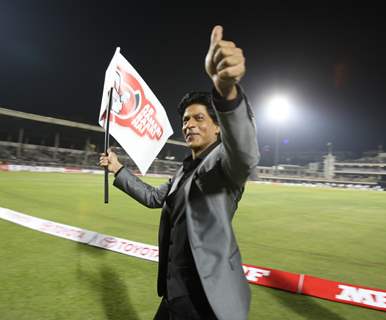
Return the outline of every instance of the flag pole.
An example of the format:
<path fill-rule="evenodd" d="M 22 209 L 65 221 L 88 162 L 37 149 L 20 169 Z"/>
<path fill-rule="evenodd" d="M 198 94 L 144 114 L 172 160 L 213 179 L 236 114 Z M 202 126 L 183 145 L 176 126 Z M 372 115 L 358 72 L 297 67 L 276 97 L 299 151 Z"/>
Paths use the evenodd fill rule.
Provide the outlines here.
<path fill-rule="evenodd" d="M 109 145 L 109 134 L 110 114 L 112 103 L 112 99 L 113 89 L 112 87 L 109 91 L 109 102 L 106 115 L 106 127 L 105 132 L 104 149 L 104 153 L 106 156 L 108 151 Z M 104 178 L 104 202 L 106 205 L 109 201 L 109 191 L 108 176 L 109 174 L 108 167 L 105 167 Z"/>

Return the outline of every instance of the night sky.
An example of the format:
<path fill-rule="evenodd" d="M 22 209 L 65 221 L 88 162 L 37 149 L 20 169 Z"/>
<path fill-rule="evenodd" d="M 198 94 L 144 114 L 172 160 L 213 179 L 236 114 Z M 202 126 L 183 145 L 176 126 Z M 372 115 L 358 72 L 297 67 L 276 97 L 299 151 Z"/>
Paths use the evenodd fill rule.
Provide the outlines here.
<path fill-rule="evenodd" d="M 288 144 L 282 146 L 283 150 L 295 151 L 326 150 L 326 142 L 332 142 L 335 150 L 363 151 L 377 148 L 382 143 L 386 148 L 386 78 L 385 11 L 372 6 L 352 7 L 349 2 L 328 5 L 324 2 L 308 2 L 270 1 L 270 4 L 260 5 L 257 1 L 249 3 L 240 1 L 232 5 L 219 2 L 190 2 L 190 7 L 168 5 L 153 1 L 103 1 L 52 1 L 33 1 L 1 0 L 0 8 L 0 106 L 21 111 L 96 124 L 100 106 L 105 71 L 117 46 L 121 46 L 121 52 L 138 71 L 165 107 L 176 133 L 172 138 L 181 140 L 180 125 L 175 109 L 184 92 L 195 90 L 211 90 L 211 83 L 204 70 L 204 59 L 208 48 L 211 29 L 216 23 L 224 26 L 224 40 L 231 40 L 244 50 L 247 61 L 247 73 L 241 83 L 245 90 L 256 115 L 260 147 L 274 146 L 274 125 L 266 120 L 264 109 L 266 98 L 275 93 L 285 93 L 291 98 L 295 113 L 281 129 L 281 138 L 288 139 Z"/>

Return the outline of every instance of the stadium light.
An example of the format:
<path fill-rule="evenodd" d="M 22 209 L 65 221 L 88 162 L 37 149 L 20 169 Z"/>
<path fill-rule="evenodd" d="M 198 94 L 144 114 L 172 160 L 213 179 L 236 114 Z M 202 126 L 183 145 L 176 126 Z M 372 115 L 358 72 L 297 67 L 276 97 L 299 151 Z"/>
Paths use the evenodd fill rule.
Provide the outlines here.
<path fill-rule="evenodd" d="M 278 95 L 271 97 L 268 101 L 267 108 L 268 106 L 267 112 L 268 110 L 268 116 L 271 121 L 277 123 L 282 123 L 288 119 L 290 112 L 291 106 L 288 97 L 287 97 L 283 95 Z"/>
<path fill-rule="evenodd" d="M 279 153 L 279 145 L 280 129 L 280 125 L 287 121 L 290 115 L 292 107 L 290 101 L 288 97 L 284 95 L 274 95 L 268 99 L 267 104 L 267 113 L 269 121 L 275 123 L 275 143 L 274 166 L 274 175 L 277 175 L 278 171 Z"/>

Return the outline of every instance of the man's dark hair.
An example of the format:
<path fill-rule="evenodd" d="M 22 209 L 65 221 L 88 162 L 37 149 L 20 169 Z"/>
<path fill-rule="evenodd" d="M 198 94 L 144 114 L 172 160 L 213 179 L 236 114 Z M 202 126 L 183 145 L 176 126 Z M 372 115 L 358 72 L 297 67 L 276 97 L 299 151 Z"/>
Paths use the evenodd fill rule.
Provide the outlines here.
<path fill-rule="evenodd" d="M 214 108 L 212 104 L 212 94 L 208 92 L 201 92 L 193 91 L 195 92 L 190 92 L 186 94 L 185 95 L 182 99 L 178 107 L 178 112 L 182 118 L 185 112 L 186 108 L 193 104 L 200 104 L 206 106 L 207 111 L 209 115 L 212 119 L 214 123 L 218 125 L 218 121 Z"/>

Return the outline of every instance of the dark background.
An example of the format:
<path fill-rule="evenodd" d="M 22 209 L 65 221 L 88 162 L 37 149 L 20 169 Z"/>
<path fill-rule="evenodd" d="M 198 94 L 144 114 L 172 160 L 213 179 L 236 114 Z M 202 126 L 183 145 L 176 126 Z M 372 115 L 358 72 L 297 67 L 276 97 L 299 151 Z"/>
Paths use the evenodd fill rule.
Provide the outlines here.
<path fill-rule="evenodd" d="M 172 138 L 181 140 L 180 125 L 175 109 L 184 93 L 191 90 L 211 90 L 211 83 L 204 71 L 204 59 L 208 48 L 211 29 L 216 23 L 224 26 L 224 39 L 233 41 L 244 50 L 247 61 L 247 73 L 241 82 L 256 113 L 260 144 L 263 150 L 272 150 L 274 143 L 274 125 L 266 120 L 264 110 L 266 98 L 277 91 L 288 94 L 294 106 L 294 115 L 281 129 L 282 139 L 288 139 L 288 143 L 282 146 L 283 151 L 325 151 L 327 142 L 332 142 L 335 150 L 346 150 L 360 152 L 386 145 L 385 106 L 386 50 L 384 28 L 386 24 L 384 10 L 368 1 L 365 6 L 355 6 L 350 2 L 302 2 L 290 1 L 252 2 L 222 3 L 197 1 L 178 6 L 154 1 L 14 1 L 2 0 L 0 6 L 0 106 L 26 112 L 97 124 L 105 71 L 117 46 L 121 46 L 121 52 L 138 71 L 165 107 L 176 133 Z M 2 131 L 7 130 L 7 121 L 2 121 Z"/>

